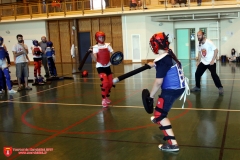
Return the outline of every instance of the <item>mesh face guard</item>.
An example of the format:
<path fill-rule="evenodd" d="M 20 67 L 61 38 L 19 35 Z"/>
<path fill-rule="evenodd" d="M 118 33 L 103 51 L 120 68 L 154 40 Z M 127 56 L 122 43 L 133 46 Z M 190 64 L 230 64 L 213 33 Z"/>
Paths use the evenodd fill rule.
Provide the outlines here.
<path fill-rule="evenodd" d="M 52 47 L 53 45 L 54 44 L 50 41 L 47 42 L 47 47 Z"/>
<path fill-rule="evenodd" d="M 155 34 L 151 37 L 149 44 L 152 51 L 156 54 L 158 54 L 158 50 L 160 49 L 164 50 L 168 50 L 169 48 L 169 44 L 170 44 L 168 40 L 168 35 L 164 35 L 166 34 L 164 32 L 160 32 Z"/>
<path fill-rule="evenodd" d="M 95 40 L 99 43 L 103 44 L 105 40 L 105 33 L 100 31 L 98 32 L 96 32 L 95 36 Z M 101 36 L 104 37 L 104 40 L 102 41 L 99 40 L 100 35 Z"/>
<path fill-rule="evenodd" d="M 38 46 L 38 41 L 37 40 L 33 40 L 32 42 L 34 46 Z"/>

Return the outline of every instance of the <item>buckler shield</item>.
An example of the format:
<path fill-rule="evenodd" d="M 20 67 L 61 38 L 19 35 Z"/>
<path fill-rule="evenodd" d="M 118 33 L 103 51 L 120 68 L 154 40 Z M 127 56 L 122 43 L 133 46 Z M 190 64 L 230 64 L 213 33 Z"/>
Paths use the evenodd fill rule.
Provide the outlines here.
<path fill-rule="evenodd" d="M 143 89 L 142 92 L 142 99 L 143 105 L 147 113 L 151 114 L 152 112 L 153 114 L 153 98 L 151 101 L 150 94 L 150 93 L 148 89 Z"/>
<path fill-rule="evenodd" d="M 109 63 L 110 59 L 110 53 L 108 49 L 109 48 L 102 48 L 104 49 L 99 49 L 99 50 L 97 54 L 97 62 L 101 63 L 103 66 L 107 65 Z"/>
<path fill-rule="evenodd" d="M 3 152 L 6 157 L 7 157 L 11 156 L 12 152 L 12 147 L 3 147 Z"/>
<path fill-rule="evenodd" d="M 111 56 L 110 61 L 112 65 L 116 65 L 120 64 L 123 60 L 123 53 L 119 51 L 116 52 Z"/>

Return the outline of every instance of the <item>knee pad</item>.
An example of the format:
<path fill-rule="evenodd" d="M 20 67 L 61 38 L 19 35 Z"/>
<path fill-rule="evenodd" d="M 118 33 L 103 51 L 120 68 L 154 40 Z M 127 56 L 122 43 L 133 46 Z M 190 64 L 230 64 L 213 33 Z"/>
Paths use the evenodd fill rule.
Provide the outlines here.
<path fill-rule="evenodd" d="M 41 69 L 42 61 L 38 61 L 38 64 Z"/>
<path fill-rule="evenodd" d="M 113 87 L 113 78 L 111 73 L 109 76 L 108 74 L 108 80 L 109 88 Z"/>
<path fill-rule="evenodd" d="M 34 61 L 34 68 L 37 68 L 38 62 L 36 61 Z"/>
<path fill-rule="evenodd" d="M 100 73 L 99 76 L 102 84 L 100 86 L 103 88 L 108 88 L 108 85 L 109 83 L 107 75 L 104 73 Z"/>
<path fill-rule="evenodd" d="M 110 97 L 109 93 L 111 92 L 111 88 L 113 87 L 113 79 L 112 74 L 111 74 L 107 76 L 108 78 L 108 90 L 107 97 Z"/>
<path fill-rule="evenodd" d="M 99 76 L 101 81 L 101 85 L 100 85 L 102 93 L 102 98 L 105 98 L 107 96 L 109 88 L 108 85 L 109 85 L 108 80 L 108 78 L 106 74 L 104 73 L 100 73 Z"/>
<path fill-rule="evenodd" d="M 154 112 L 154 118 L 153 122 L 159 124 L 160 124 L 161 121 L 165 118 L 166 118 L 168 113 L 163 110 L 164 100 L 163 98 L 158 98 L 158 99 Z"/>

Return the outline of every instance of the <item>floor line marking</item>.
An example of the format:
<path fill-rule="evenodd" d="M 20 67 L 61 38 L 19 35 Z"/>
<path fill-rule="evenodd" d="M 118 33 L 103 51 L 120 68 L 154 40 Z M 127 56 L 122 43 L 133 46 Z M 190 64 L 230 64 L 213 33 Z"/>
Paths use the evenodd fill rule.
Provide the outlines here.
<path fill-rule="evenodd" d="M 91 138 L 75 136 L 64 135 L 60 135 L 56 137 L 68 138 L 81 139 L 87 140 L 102 141 L 116 142 L 131 143 L 148 144 L 159 144 L 159 142 L 141 142 L 137 141 L 121 140 L 107 139 Z M 37 136 L 51 136 L 48 134 L 43 134 L 33 133 L 21 132 L 5 131 L 0 131 L 0 132 L 4 133 L 17 134 L 25 134 Z M 201 146 L 193 145 L 181 144 L 178 146 L 185 147 L 192 147 L 196 148 L 194 147 L 201 148 L 211 148 L 220 149 L 220 147 L 210 146 Z M 223 149 L 236 150 L 240 150 L 240 148 L 231 148 L 227 147 Z"/>
<path fill-rule="evenodd" d="M 100 110 L 95 112 L 87 116 L 72 124 L 67 127 L 66 127 L 58 132 L 52 135 L 48 135 L 50 136 L 46 138 L 35 144 L 28 148 L 35 148 L 56 137 L 59 135 L 64 133 L 70 129 L 87 120 L 98 114 L 102 111 L 104 110 L 102 109 Z M 15 155 L 9 159 L 15 159 L 20 156 L 22 155 L 19 154 L 17 154 Z"/>
<path fill-rule="evenodd" d="M 138 79 L 157 79 L 155 77 L 151 78 L 135 78 L 133 77 L 131 78 Z M 89 79 L 100 79 L 98 78 L 93 78 L 87 77 L 88 80 Z M 212 78 L 206 78 L 208 79 L 204 79 L 207 80 L 212 81 Z M 76 79 L 86 79 L 86 78 L 73 78 Z M 220 79 L 223 80 L 234 80 L 232 79 Z M 196 80 L 194 79 L 188 79 L 194 81 Z M 233 79 L 236 80 L 240 80 L 240 79 Z M 129 80 L 131 77 L 128 78 Z M 154 75 L 153 74 L 153 76 L 154 76 Z M 187 77 L 187 76 L 186 75 L 186 77 Z"/>
<path fill-rule="evenodd" d="M 222 140 L 220 152 L 219 156 L 219 160 L 222 160 L 223 159 L 224 151 L 225 144 L 227 135 L 228 127 L 229 120 L 229 116 L 230 112 L 227 112 L 225 123 L 224 127 Z M 235 81 L 233 78 L 232 86 L 231 89 L 229 102 L 228 106 L 228 110 L 230 110 L 232 101 L 233 90 Z M 235 79 L 235 75 L 234 73 L 234 77 Z"/>
<path fill-rule="evenodd" d="M 32 94 L 27 94 L 23 96 L 18 97 L 11 99 L 11 101 L 17 99 L 29 96 L 40 93 L 54 89 L 62 87 L 68 85 L 72 84 L 75 82 L 70 82 L 72 83 L 69 83 L 55 87 L 44 90 L 38 92 L 30 93 Z"/>
<path fill-rule="evenodd" d="M 1 102 L 8 103 L 13 103 L 28 104 L 32 104 L 49 105 L 57 105 L 74 106 L 83 106 L 90 107 L 88 106 L 97 107 L 102 107 L 102 105 L 92 104 L 77 104 L 61 103 L 49 103 L 45 102 L 47 103 L 41 102 L 29 102 L 13 101 L 3 101 Z M 200 110 L 205 111 L 214 111 L 231 112 L 240 112 L 240 110 L 236 110 L 232 109 L 228 110 L 229 109 L 214 109 L 208 108 L 210 109 L 206 108 L 171 108 L 174 110 L 197 110 L 202 111 Z M 116 108 L 136 108 L 143 109 L 143 106 L 129 106 L 113 105 L 108 106 L 111 108 L 111 107 Z"/>

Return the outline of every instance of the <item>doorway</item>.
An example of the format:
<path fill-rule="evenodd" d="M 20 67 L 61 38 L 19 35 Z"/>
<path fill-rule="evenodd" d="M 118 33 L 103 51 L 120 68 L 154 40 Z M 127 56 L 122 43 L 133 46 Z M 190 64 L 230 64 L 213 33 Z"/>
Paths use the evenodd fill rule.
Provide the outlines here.
<path fill-rule="evenodd" d="M 78 43 L 79 48 L 78 46 L 79 50 L 79 62 L 81 63 L 82 60 L 88 50 L 89 49 L 91 45 L 91 41 L 90 32 L 79 32 L 78 35 L 78 39 L 79 45 Z M 91 56 L 88 56 L 88 57 L 85 62 L 86 63 L 91 63 L 92 61 Z"/>
<path fill-rule="evenodd" d="M 176 42 L 177 48 L 176 52 L 178 59 L 195 59 L 196 57 L 196 47 L 195 28 L 191 28 L 187 29 L 176 29 Z"/>
<path fill-rule="evenodd" d="M 190 57 L 190 34 L 189 29 L 177 29 L 176 32 L 177 37 L 176 35 L 177 45 L 177 55 L 178 59 L 189 59 Z"/>

